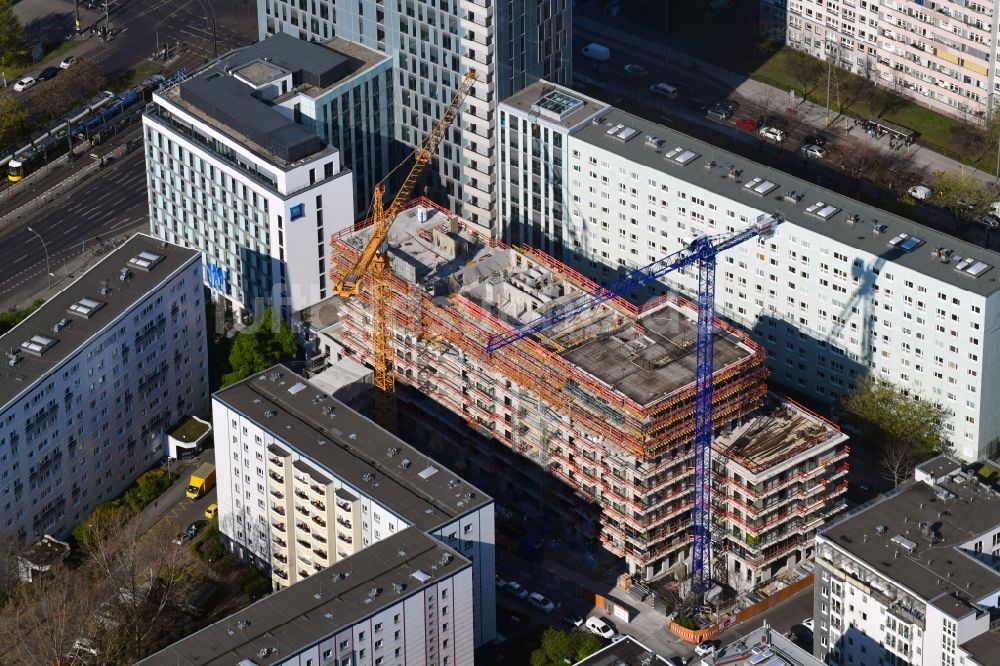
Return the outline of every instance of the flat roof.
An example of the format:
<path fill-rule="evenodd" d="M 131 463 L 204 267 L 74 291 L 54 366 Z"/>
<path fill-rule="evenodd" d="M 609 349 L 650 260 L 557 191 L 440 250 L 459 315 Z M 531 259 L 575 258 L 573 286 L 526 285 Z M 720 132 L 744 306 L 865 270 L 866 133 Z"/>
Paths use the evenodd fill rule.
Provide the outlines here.
<path fill-rule="evenodd" d="M 96 335 L 100 333 L 134 304 L 200 256 L 200 252 L 171 244 L 144 234 L 135 234 L 43 304 L 40 308 L 8 332 L 0 336 L 0 346 L 5 356 L 0 363 L 0 412 L 21 394 L 59 367 L 62 362 L 72 357 Z M 148 271 L 129 261 L 139 258 L 142 253 L 160 257 L 159 261 L 148 263 Z M 20 350 L 19 362 L 11 367 L 8 354 L 12 350 Z M 119 279 L 122 269 L 129 267 L 129 277 L 125 282 Z M 33 339 L 37 340 L 27 348 L 21 345 Z M 37 344 L 40 338 L 52 343 Z M 80 308 L 73 307 L 87 300 Z M 105 286 L 111 291 L 101 293 Z"/>
<path fill-rule="evenodd" d="M 1000 253 L 975 245 L 914 221 L 827 189 L 791 174 L 756 162 L 667 127 L 609 106 L 601 124 L 573 123 L 575 138 L 629 160 L 671 175 L 724 197 L 753 207 L 767 214 L 780 213 L 786 221 L 854 248 L 981 296 L 986 296 L 1000 290 Z M 503 102 L 507 106 L 524 110 L 554 88 L 583 100 L 579 93 L 541 80 L 528 86 Z M 909 250 L 890 242 L 902 233 L 922 241 Z M 932 254 L 938 247 L 952 250 L 947 264 Z M 754 179 L 775 185 L 763 191 L 747 187 Z M 676 147 L 693 157 L 682 160 L 667 157 Z M 824 217 L 806 210 L 819 203 L 826 204 L 813 210 L 834 211 Z M 630 128 L 634 131 L 623 141 L 622 132 Z M 647 141 L 646 136 L 660 141 L 655 147 Z M 620 124 L 623 130 L 612 134 L 608 131 Z M 875 224 L 886 226 L 876 235 Z M 850 216 L 858 216 L 853 224 L 846 222 Z"/>
<path fill-rule="evenodd" d="M 761 628 L 753 630 L 719 649 L 714 655 L 702 658 L 702 663 L 731 666 L 823 666 L 824 662 L 795 644 L 780 632 L 774 630 L 765 622 Z"/>
<path fill-rule="evenodd" d="M 582 660 L 575 663 L 574 666 L 657 666 L 661 664 L 668 664 L 665 658 L 661 657 L 631 636 L 627 636 L 603 648 L 597 652 Z"/>
<path fill-rule="evenodd" d="M 1000 573 L 964 552 L 962 546 L 979 535 L 996 528 L 1000 520 L 1000 496 L 983 488 L 975 481 L 948 480 L 933 486 L 921 481 L 911 481 L 886 497 L 847 513 L 843 519 L 818 529 L 818 536 L 834 544 L 885 577 L 910 590 L 926 602 L 932 601 L 945 612 L 954 609 L 954 601 L 945 595 L 954 595 L 958 600 L 974 601 L 1000 592 Z"/>
<path fill-rule="evenodd" d="M 713 450 L 732 459 L 754 474 L 773 470 L 774 466 L 788 462 L 794 463 L 794 457 L 809 455 L 818 447 L 827 446 L 848 439 L 834 424 L 777 395 L 769 394 L 759 414 L 745 421 L 730 432 L 723 432 L 713 438 Z"/>
<path fill-rule="evenodd" d="M 425 532 L 493 501 L 491 497 L 419 451 L 285 367 L 278 365 L 215 393 L 214 398 L 257 422 L 291 447 L 310 459 L 310 466 L 317 466 L 342 479 L 371 496 Z"/>
<path fill-rule="evenodd" d="M 49 535 L 45 535 L 17 556 L 26 562 L 38 567 L 45 567 L 68 557 L 70 551 L 70 547 L 68 543 L 60 541 Z"/>
<path fill-rule="evenodd" d="M 282 663 L 300 650 L 349 627 L 470 566 L 470 561 L 443 544 L 412 527 L 365 547 L 363 554 L 350 557 L 273 594 L 173 644 L 138 663 L 147 666 L 197 665 L 202 666 L 235 666 L 247 659 L 260 666 Z M 394 584 L 406 586 L 400 593 L 395 590 Z M 413 576 L 422 571 L 426 576 Z"/>
<path fill-rule="evenodd" d="M 503 101 L 504 105 L 527 115 L 540 118 L 551 124 L 555 124 L 565 129 L 571 129 L 590 121 L 594 116 L 602 113 L 610 108 L 608 104 L 563 87 L 541 81 L 529 86 L 533 91 L 526 95 L 519 92 Z M 570 111 L 564 114 L 552 112 L 552 101 L 555 96 L 561 103 L 567 98 L 575 100 L 580 104 L 569 106 Z"/>
<path fill-rule="evenodd" d="M 960 647 L 970 653 L 975 660 L 980 664 L 985 665 L 1000 664 L 1000 636 L 995 633 L 987 631 L 980 634 L 976 637 L 960 645 Z"/>
<path fill-rule="evenodd" d="M 935 479 L 943 477 L 961 470 L 961 464 L 955 459 L 945 455 L 940 455 L 923 462 L 916 467 L 916 471 L 926 474 Z"/>
<path fill-rule="evenodd" d="M 517 328 L 583 295 L 584 287 L 571 280 L 569 269 L 561 273 L 558 262 L 547 264 L 501 244 L 487 245 L 466 231 L 458 219 L 433 208 L 417 206 L 398 213 L 387 237 L 394 276 L 422 286 L 429 293 L 439 296 L 457 292 L 496 319 Z M 696 311 L 666 301 L 640 315 L 628 314 L 607 302 L 547 329 L 539 338 L 584 372 L 643 406 L 694 383 L 696 362 Z M 717 326 L 714 363 L 716 370 L 761 354 L 735 334 Z M 370 227 L 339 238 L 359 252 L 370 236 Z"/>

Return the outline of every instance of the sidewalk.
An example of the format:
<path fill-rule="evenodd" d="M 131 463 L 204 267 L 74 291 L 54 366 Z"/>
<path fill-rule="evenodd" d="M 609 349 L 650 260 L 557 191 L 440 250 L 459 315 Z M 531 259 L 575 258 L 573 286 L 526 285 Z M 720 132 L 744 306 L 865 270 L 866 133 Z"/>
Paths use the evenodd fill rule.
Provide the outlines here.
<path fill-rule="evenodd" d="M 583 32 L 602 36 L 609 44 L 628 44 L 631 52 L 640 52 L 653 62 L 662 62 L 664 57 L 670 62 L 697 72 L 704 78 L 712 79 L 732 91 L 730 95 L 749 101 L 767 99 L 776 102 L 775 107 L 781 109 L 794 105 L 796 110 L 795 120 L 816 129 L 852 137 L 857 141 L 863 141 L 882 153 L 891 153 L 888 139 L 874 140 L 864 134 L 860 128 L 852 129 L 855 119 L 849 116 L 837 115 L 832 111 L 830 128 L 825 128 L 826 109 L 822 106 L 796 98 L 794 102 L 789 101 L 789 92 L 754 80 L 644 38 L 629 33 L 610 24 L 593 20 L 584 16 L 577 15 L 574 19 L 574 28 L 579 28 Z M 915 170 L 925 170 L 929 174 L 935 171 L 951 171 L 964 170 L 977 175 L 991 185 L 997 179 L 992 175 L 930 150 L 916 143 L 903 158 L 909 159 Z"/>

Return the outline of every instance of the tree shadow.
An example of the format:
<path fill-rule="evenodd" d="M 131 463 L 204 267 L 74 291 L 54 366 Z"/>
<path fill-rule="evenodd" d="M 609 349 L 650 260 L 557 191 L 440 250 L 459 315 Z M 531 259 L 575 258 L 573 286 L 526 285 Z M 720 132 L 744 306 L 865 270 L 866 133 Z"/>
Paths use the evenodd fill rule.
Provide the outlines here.
<path fill-rule="evenodd" d="M 54 12 L 34 19 L 24 27 L 25 43 L 29 45 L 29 49 L 34 45 L 42 43 L 43 52 L 47 52 L 57 45 L 62 43 L 74 30 L 73 12 L 58 13 Z"/>

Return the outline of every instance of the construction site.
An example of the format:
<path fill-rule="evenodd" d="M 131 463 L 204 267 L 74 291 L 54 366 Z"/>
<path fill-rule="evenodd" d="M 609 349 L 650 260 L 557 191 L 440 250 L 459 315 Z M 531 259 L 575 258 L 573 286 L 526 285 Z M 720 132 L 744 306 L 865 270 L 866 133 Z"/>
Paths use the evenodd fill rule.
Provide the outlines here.
<path fill-rule="evenodd" d="M 391 268 L 392 298 L 387 309 L 395 382 L 401 386 L 401 430 L 415 445 L 426 445 L 495 495 L 541 508 L 556 516 L 567 531 L 588 536 L 625 562 L 630 573 L 640 579 L 687 578 L 691 564 L 697 306 L 675 295 L 662 296 L 638 307 L 615 296 L 540 333 L 488 352 L 489 342 L 602 287 L 539 251 L 510 247 L 476 234 L 472 227 L 429 200 L 418 198 L 396 214 L 381 250 Z M 809 556 L 815 527 L 841 508 L 846 476 L 847 438 L 833 424 L 766 390 L 765 352 L 744 333 L 716 319 L 711 399 L 714 434 L 711 496 L 713 572 L 716 579 L 742 590 L 772 579 Z M 338 322 L 327 332 L 340 344 L 335 356 L 374 366 L 372 295 L 363 290 L 341 303 Z M 372 237 L 372 227 L 362 223 L 331 238 L 332 276 L 349 272 Z"/>

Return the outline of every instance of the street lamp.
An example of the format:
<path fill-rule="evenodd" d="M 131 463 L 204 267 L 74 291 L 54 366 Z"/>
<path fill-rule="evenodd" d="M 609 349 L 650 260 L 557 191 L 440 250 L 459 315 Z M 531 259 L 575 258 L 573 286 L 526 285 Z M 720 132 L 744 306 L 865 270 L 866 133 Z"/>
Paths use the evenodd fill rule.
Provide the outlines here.
<path fill-rule="evenodd" d="M 54 277 L 50 269 L 49 258 L 45 241 L 39 233 L 29 226 L 27 230 L 37 236 L 42 244 L 45 255 L 46 265 L 46 272 L 49 278 L 48 283 L 51 290 L 51 278 Z"/>

